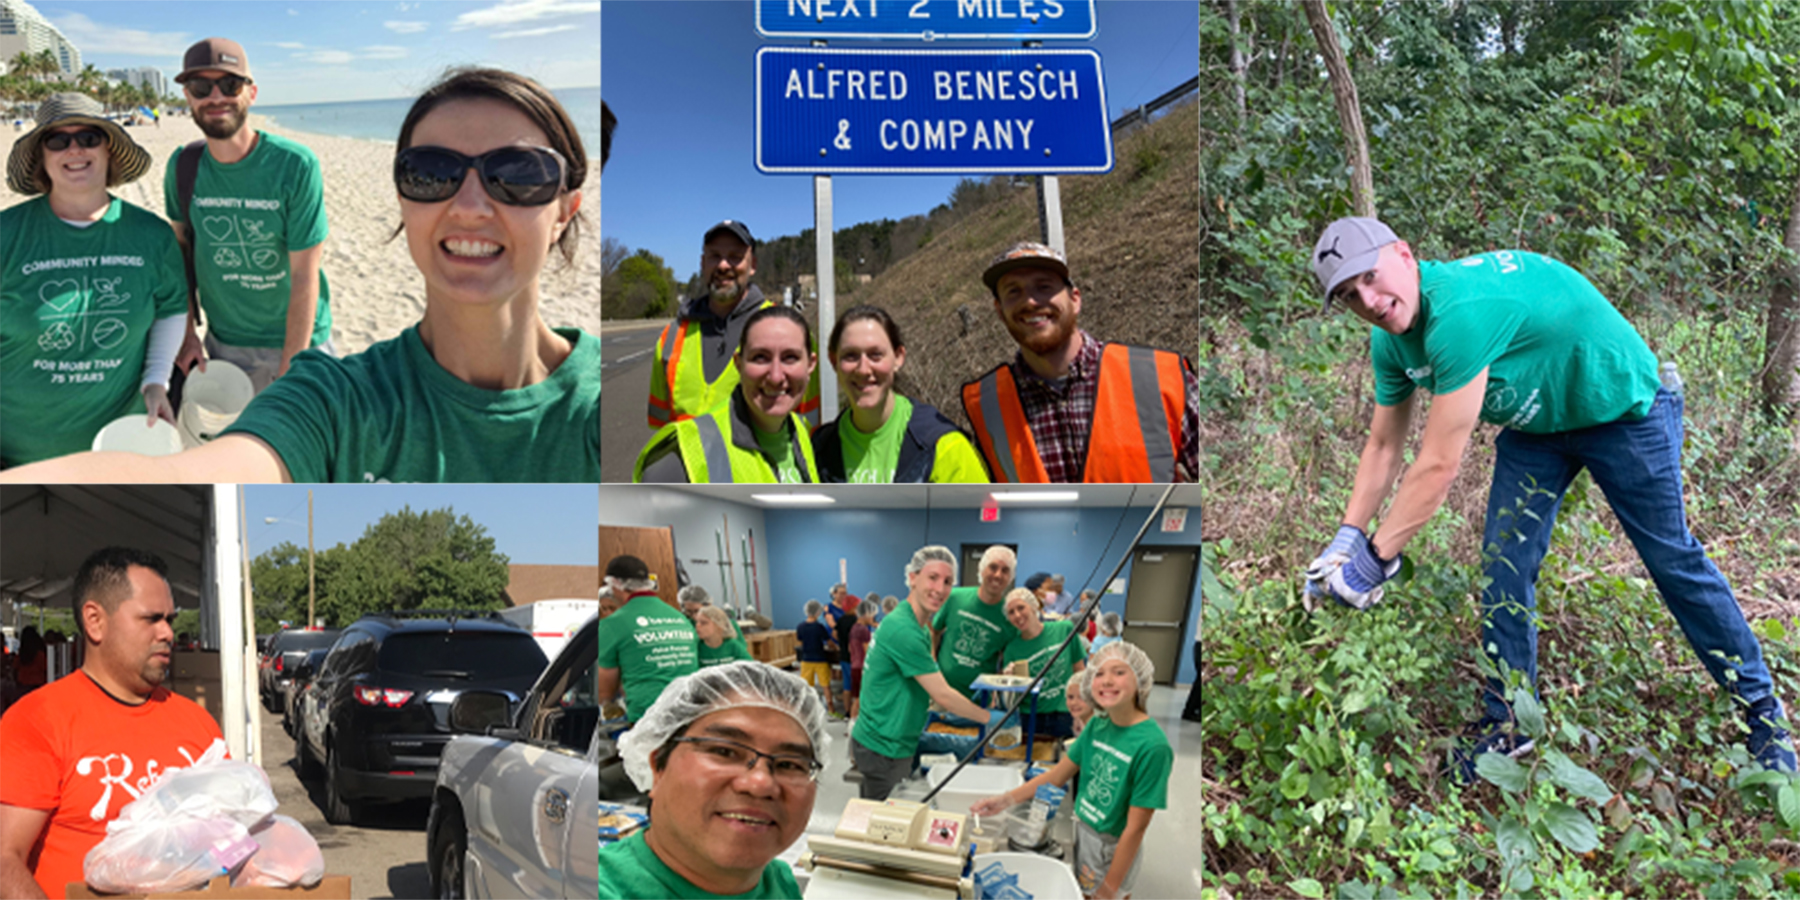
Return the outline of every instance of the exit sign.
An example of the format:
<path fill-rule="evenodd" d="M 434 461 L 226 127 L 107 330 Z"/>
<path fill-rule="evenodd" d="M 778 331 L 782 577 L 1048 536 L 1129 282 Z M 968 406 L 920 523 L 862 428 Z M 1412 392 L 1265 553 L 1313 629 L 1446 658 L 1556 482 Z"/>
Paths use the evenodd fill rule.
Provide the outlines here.
<path fill-rule="evenodd" d="M 994 523 L 1000 521 L 1000 510 L 997 504 L 990 501 L 981 508 L 981 521 L 985 523 Z"/>

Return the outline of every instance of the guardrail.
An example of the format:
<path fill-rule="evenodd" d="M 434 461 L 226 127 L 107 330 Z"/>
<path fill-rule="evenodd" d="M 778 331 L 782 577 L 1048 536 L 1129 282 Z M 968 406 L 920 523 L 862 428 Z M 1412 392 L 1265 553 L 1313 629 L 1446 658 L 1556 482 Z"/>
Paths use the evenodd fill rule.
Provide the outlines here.
<path fill-rule="evenodd" d="M 1151 114 L 1182 99 L 1188 95 L 1197 92 L 1199 87 L 1199 76 L 1195 77 L 1158 97 L 1129 111 L 1111 123 L 1111 130 L 1116 132 L 1134 125 L 1148 122 Z"/>

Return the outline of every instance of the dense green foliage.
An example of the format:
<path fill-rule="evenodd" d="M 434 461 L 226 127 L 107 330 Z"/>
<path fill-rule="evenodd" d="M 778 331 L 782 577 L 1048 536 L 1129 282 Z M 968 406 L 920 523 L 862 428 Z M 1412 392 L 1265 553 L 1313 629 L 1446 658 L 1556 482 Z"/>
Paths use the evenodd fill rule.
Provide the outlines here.
<path fill-rule="evenodd" d="M 1478 718 L 1480 535 L 1494 430 L 1479 428 L 1449 501 L 1407 548 L 1415 574 L 1369 614 L 1309 605 L 1300 594 L 1301 569 L 1328 541 L 1348 498 L 1373 402 L 1366 327 L 1346 315 L 1322 316 L 1307 257 L 1319 230 L 1350 210 L 1342 135 L 1313 37 L 1296 5 L 1237 2 L 1246 102 L 1241 118 L 1230 83 L 1226 4 L 1202 4 L 1202 77 L 1222 86 L 1202 93 L 1202 392 L 1210 575 L 1203 609 L 1205 896 L 1761 896 L 1800 893 L 1800 786 L 1749 766 L 1740 711 L 1707 678 L 1591 480 L 1580 478 L 1565 500 L 1539 584 L 1541 703 L 1517 704 L 1540 749 L 1514 766 L 1485 763 L 1477 786 L 1460 790 L 1439 772 L 1466 723 Z M 1354 76 L 1368 133 L 1379 214 L 1427 260 L 1516 247 L 1552 255 L 1582 271 L 1632 320 L 1661 359 L 1677 362 L 1688 387 L 1686 477 L 1691 527 L 1726 573 L 1750 617 L 1791 712 L 1799 699 L 1800 469 L 1794 425 L 1763 417 L 1757 388 L 1772 279 L 1796 260 L 1780 244 L 1800 169 L 1799 51 L 1800 7 L 1790 3 L 1463 3 L 1342 3 L 1331 10 Z"/>
<path fill-rule="evenodd" d="M 405 506 L 368 527 L 362 537 L 348 547 L 342 544 L 317 552 L 315 563 L 316 616 L 327 627 L 344 627 L 367 612 L 391 609 L 501 609 L 510 575 L 507 555 L 495 552 L 495 543 L 484 527 L 448 508 L 417 513 Z M 256 557 L 251 564 L 251 581 L 260 634 L 275 630 L 275 620 L 304 623 L 308 604 L 307 549 L 285 542 Z"/>

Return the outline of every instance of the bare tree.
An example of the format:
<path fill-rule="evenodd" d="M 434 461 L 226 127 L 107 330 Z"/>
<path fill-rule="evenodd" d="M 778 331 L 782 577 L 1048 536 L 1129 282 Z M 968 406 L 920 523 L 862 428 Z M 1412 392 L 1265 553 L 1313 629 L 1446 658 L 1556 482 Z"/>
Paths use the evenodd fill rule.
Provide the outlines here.
<path fill-rule="evenodd" d="M 1229 70 L 1232 77 L 1239 126 L 1241 130 L 1247 118 L 1246 73 L 1246 63 L 1240 39 L 1240 25 L 1238 13 L 1238 0 L 1225 0 L 1225 6 L 1230 38 Z"/>
<path fill-rule="evenodd" d="M 1361 115 L 1357 91 L 1333 25 L 1323 0 L 1301 0 L 1304 12 L 1318 44 L 1327 69 L 1336 107 L 1345 139 L 1347 159 L 1351 172 L 1352 209 L 1357 216 L 1376 217 L 1376 207 L 1367 139 Z"/>
<path fill-rule="evenodd" d="M 623 261 L 631 256 L 631 251 L 618 239 L 606 236 L 603 240 L 602 255 L 602 273 L 603 277 L 614 272 Z"/>
<path fill-rule="evenodd" d="M 1800 409 L 1800 182 L 1797 182 L 1791 204 L 1790 219 L 1786 229 L 1785 246 L 1794 255 L 1773 283 L 1766 329 L 1765 362 L 1762 374 L 1763 404 L 1766 412 L 1791 420 Z"/>

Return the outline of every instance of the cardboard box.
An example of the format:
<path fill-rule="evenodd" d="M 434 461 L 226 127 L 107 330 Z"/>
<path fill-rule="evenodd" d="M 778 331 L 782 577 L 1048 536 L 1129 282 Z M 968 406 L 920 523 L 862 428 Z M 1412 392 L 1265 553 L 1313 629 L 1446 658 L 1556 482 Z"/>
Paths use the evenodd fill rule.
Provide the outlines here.
<path fill-rule="evenodd" d="M 66 887 L 66 896 L 72 900 L 294 900 L 299 897 L 308 900 L 351 900 L 351 878 L 344 875 L 327 875 L 315 886 L 307 888 L 230 887 L 228 876 L 221 875 L 214 878 L 203 888 L 185 891 L 146 894 L 111 894 L 94 892 L 84 882 L 69 883 Z"/>

